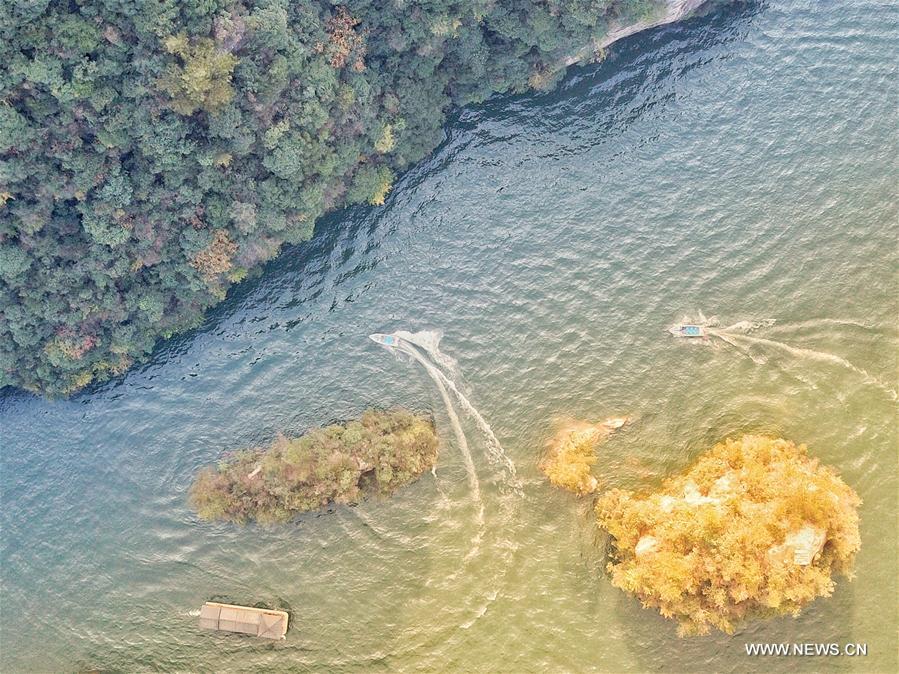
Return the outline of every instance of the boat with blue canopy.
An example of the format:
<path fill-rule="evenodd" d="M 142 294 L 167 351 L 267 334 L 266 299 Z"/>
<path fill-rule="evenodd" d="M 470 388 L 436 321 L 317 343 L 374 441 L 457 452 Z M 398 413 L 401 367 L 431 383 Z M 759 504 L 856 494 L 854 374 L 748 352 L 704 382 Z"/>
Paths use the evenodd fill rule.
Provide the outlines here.
<path fill-rule="evenodd" d="M 392 348 L 398 346 L 399 340 L 395 335 L 379 333 L 374 333 L 368 336 L 375 342 L 384 346 L 390 347 Z"/>
<path fill-rule="evenodd" d="M 678 324 L 670 328 L 669 332 L 676 337 L 693 338 L 707 338 L 707 332 L 703 326 L 695 324 Z"/>

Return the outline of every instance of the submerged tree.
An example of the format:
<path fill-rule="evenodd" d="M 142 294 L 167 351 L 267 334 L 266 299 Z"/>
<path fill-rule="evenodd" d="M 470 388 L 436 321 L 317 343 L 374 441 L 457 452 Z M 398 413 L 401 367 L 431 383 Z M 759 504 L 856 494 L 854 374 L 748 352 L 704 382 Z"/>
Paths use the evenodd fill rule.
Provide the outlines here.
<path fill-rule="evenodd" d="M 681 635 L 706 633 L 713 627 L 731 634 L 739 623 L 753 617 L 797 613 L 817 596 L 829 596 L 834 589 L 833 572 L 851 576 L 854 558 L 860 546 L 857 494 L 832 471 L 807 455 L 806 447 L 781 439 L 748 435 L 717 444 L 684 474 L 668 479 L 656 493 L 640 494 L 616 489 L 602 495 L 595 504 L 599 524 L 610 532 L 614 545 L 613 561 L 607 565 L 614 585 L 636 595 L 646 607 L 658 608 L 663 616 L 679 621 Z"/>
<path fill-rule="evenodd" d="M 582 495 L 594 492 L 598 486 L 599 480 L 592 472 L 592 467 L 597 461 L 596 447 L 603 440 L 626 423 L 627 418 L 611 418 L 602 422 L 593 424 L 585 421 L 566 423 L 551 439 L 544 454 L 539 463 L 539 467 L 553 485 Z"/>
<path fill-rule="evenodd" d="M 360 420 L 313 430 L 298 438 L 290 439 L 280 435 L 268 448 L 239 451 L 216 465 L 199 471 L 190 492 L 190 502 L 201 518 L 211 520 L 217 519 L 240 523 L 252 520 L 264 523 L 285 522 L 300 513 L 325 507 L 333 503 L 356 503 L 372 495 L 387 495 L 412 482 L 437 462 L 438 440 L 431 420 L 402 410 L 383 412 L 368 410 Z"/>

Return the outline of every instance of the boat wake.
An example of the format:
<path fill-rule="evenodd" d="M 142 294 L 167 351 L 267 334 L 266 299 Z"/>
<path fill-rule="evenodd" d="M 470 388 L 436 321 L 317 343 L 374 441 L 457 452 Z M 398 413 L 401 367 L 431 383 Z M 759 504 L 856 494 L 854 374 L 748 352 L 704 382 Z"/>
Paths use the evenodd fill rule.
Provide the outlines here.
<path fill-rule="evenodd" d="M 407 356 L 422 366 L 435 385 L 442 400 L 465 466 L 471 498 L 474 505 L 476 532 L 456 571 L 429 580 L 426 584 L 432 592 L 440 590 L 454 595 L 467 594 L 460 583 L 471 587 L 471 603 L 467 602 L 460 616 L 459 628 L 468 629 L 487 612 L 489 606 L 498 596 L 501 583 L 517 549 L 514 532 L 518 519 L 515 510 L 523 493 L 512 461 L 508 456 L 489 424 L 462 390 L 462 376 L 454 359 L 440 351 L 441 332 L 435 331 L 418 332 L 398 331 L 391 334 L 372 334 L 370 339 L 396 353 Z M 479 430 L 489 464 L 494 467 L 498 496 L 488 502 L 484 499 L 469 441 L 455 407 L 453 398 Z M 447 497 L 438 484 L 438 489 L 445 501 Z M 491 512 L 487 526 L 486 510 Z M 483 577 L 486 571 L 490 581 Z"/>
<path fill-rule="evenodd" d="M 421 364 L 434 382 L 443 401 L 462 456 L 468 478 L 469 486 L 476 512 L 475 519 L 480 531 L 478 537 L 473 541 L 475 545 L 468 554 L 469 557 L 475 555 L 483 533 L 484 521 L 484 504 L 481 496 L 479 480 L 467 439 L 458 416 L 448 394 L 447 389 L 443 382 L 445 378 L 441 372 L 423 358 L 417 350 L 400 341 L 395 348 L 411 357 Z"/>
<path fill-rule="evenodd" d="M 718 332 L 737 332 L 745 334 L 753 332 L 759 329 L 773 327 L 776 323 L 776 319 L 760 319 L 755 321 L 743 320 L 726 327 L 717 329 Z M 710 328 L 715 328 L 715 326 L 710 326 Z"/>
<path fill-rule="evenodd" d="M 521 494 L 521 486 L 518 480 L 515 465 L 506 453 L 491 427 L 463 392 L 459 388 L 454 379 L 461 378 L 456 361 L 439 350 L 439 343 L 442 336 L 439 331 L 423 331 L 412 333 L 405 331 L 397 331 L 394 335 L 400 338 L 401 342 L 407 342 L 421 348 L 437 363 L 443 366 L 450 374 L 450 378 L 439 370 L 433 370 L 432 377 L 436 376 L 456 397 L 458 401 L 475 422 L 483 434 L 485 439 L 488 455 L 492 462 L 503 467 L 508 472 L 508 483 L 514 491 Z"/>
<path fill-rule="evenodd" d="M 779 324 L 774 327 L 772 331 L 792 330 L 810 328 L 838 326 L 851 326 L 871 330 L 872 326 L 868 324 L 850 319 L 842 319 L 820 318 Z M 772 326 L 775 322 L 771 320 Z"/>
<path fill-rule="evenodd" d="M 775 324 L 774 318 L 755 321 L 740 321 L 724 328 L 708 327 L 707 333 L 732 346 L 751 358 L 755 363 L 762 364 L 767 363 L 767 358 L 756 356 L 749 350 L 748 345 L 753 345 L 772 348 L 788 354 L 798 359 L 810 360 L 835 365 L 859 375 L 865 384 L 878 388 L 885 393 L 893 400 L 899 399 L 895 390 L 865 370 L 840 356 L 829 352 L 793 346 L 777 340 L 749 334 L 763 328 L 772 328 Z M 841 325 L 867 327 L 856 321 L 824 318 L 781 325 L 781 329 Z"/>

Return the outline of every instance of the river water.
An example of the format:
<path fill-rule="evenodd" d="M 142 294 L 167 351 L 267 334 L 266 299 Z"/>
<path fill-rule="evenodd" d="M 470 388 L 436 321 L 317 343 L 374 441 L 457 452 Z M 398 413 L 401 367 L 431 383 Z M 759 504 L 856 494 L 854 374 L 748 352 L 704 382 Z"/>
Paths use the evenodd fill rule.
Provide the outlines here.
<path fill-rule="evenodd" d="M 0 667 L 4 672 L 89 669 L 538 672 L 737 671 L 896 671 L 897 361 L 897 6 L 889 1 L 774 1 L 740 4 L 620 42 L 601 65 L 576 69 L 554 93 L 499 99 L 457 114 L 435 154 L 402 178 L 383 208 L 356 208 L 321 221 L 313 241 L 285 252 L 260 278 L 240 285 L 199 330 L 164 344 L 146 366 L 67 401 L 48 402 L 10 391 L 2 399 L 2 594 Z M 858 577 L 798 617 L 751 623 L 734 635 L 677 639 L 674 626 L 609 584 L 586 502 L 547 487 L 535 465 L 559 418 L 597 419 L 628 414 L 634 421 L 602 446 L 599 468 L 605 486 L 651 487 L 730 433 L 769 431 L 808 444 L 812 453 L 837 468 L 863 499 Z M 194 471 L 231 450 L 357 414 L 367 407 L 397 405 L 434 411 L 443 442 L 438 468 L 389 501 L 365 503 L 268 529 L 199 522 L 185 504 Z M 475 468 L 471 475 L 436 381 L 419 362 L 393 356 L 367 339 L 369 332 L 441 330 L 440 352 L 457 364 L 447 375 L 497 436 L 500 452 L 452 389 L 449 394 Z M 289 607 L 293 625 L 286 641 L 275 643 L 198 631 L 193 611 L 211 597 Z M 776 320 L 732 345 L 692 347 L 664 334 L 673 320 L 700 310 L 729 322 Z M 856 642 L 868 645 L 865 658 L 749 658 L 743 649 L 750 642 Z"/>

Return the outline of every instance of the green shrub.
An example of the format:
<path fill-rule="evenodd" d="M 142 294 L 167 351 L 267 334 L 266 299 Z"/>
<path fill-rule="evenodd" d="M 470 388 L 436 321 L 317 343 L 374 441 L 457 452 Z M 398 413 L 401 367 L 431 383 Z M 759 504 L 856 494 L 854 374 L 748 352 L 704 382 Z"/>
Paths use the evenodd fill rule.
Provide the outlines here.
<path fill-rule="evenodd" d="M 437 462 L 438 440 L 431 420 L 403 410 L 384 412 L 369 410 L 364 413 L 360 420 L 313 430 L 298 438 L 279 436 L 269 447 L 239 451 L 212 467 L 202 468 L 191 487 L 190 503 L 202 519 L 243 523 L 253 520 L 263 523 L 285 522 L 302 512 L 323 508 L 333 503 L 356 503 L 371 495 L 388 495 L 412 481 Z"/>
<path fill-rule="evenodd" d="M 184 33 L 175 36 L 171 36 L 164 40 L 164 47 L 166 51 L 178 57 L 179 62 L 170 65 L 159 83 L 161 89 L 170 95 L 173 109 L 182 114 L 189 115 L 200 109 L 215 113 L 234 98 L 234 92 L 231 81 L 233 71 L 238 61 L 233 55 L 219 48 L 212 39 L 202 38 L 191 42 Z"/>
<path fill-rule="evenodd" d="M 637 595 L 645 607 L 657 607 L 663 616 L 679 621 L 681 635 L 707 633 L 712 626 L 730 634 L 738 623 L 752 617 L 799 613 L 802 607 L 819 596 L 830 596 L 834 587 L 832 571 L 849 575 L 860 544 L 857 509 L 861 500 L 833 471 L 807 456 L 806 447 L 781 439 L 748 435 L 717 444 L 684 474 L 666 480 L 659 491 L 642 495 L 615 489 L 603 495 L 596 504 L 597 521 L 614 537 L 614 560 L 608 566 L 613 585 Z"/>

